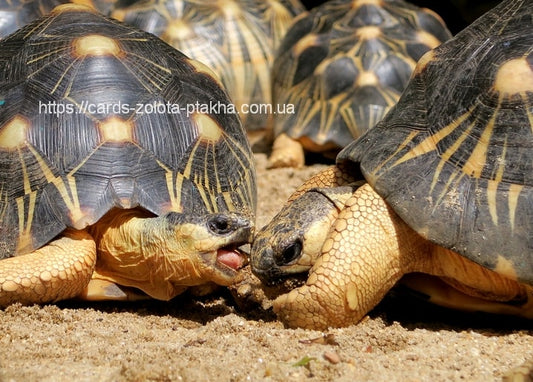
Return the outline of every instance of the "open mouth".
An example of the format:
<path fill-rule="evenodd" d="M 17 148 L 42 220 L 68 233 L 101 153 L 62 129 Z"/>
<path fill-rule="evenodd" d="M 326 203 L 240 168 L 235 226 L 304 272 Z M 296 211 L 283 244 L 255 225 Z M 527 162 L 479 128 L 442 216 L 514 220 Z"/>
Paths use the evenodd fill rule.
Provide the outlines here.
<path fill-rule="evenodd" d="M 218 249 L 216 256 L 217 263 L 221 264 L 235 271 L 243 267 L 247 262 L 247 256 L 242 249 L 233 246 L 231 247 L 226 247 Z"/>
<path fill-rule="evenodd" d="M 204 258 L 211 264 L 216 280 L 212 280 L 215 282 L 222 285 L 229 285 L 235 278 L 238 274 L 238 270 L 248 264 L 248 256 L 243 247 L 246 246 L 242 243 L 232 244 L 218 249 L 215 256 L 213 256 L 213 252 L 209 253 L 205 253 Z"/>

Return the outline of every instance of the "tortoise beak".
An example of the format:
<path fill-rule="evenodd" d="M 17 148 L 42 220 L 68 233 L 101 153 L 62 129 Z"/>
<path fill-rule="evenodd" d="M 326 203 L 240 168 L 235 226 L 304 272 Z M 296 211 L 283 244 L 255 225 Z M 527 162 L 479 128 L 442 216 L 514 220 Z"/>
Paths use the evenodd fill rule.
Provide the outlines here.
<path fill-rule="evenodd" d="M 219 240 L 219 246 L 215 251 L 205 252 L 201 254 L 203 261 L 208 264 L 213 271 L 214 282 L 221 285 L 230 285 L 238 274 L 238 270 L 248 263 L 247 253 L 238 248 L 252 242 L 254 234 L 255 225 L 249 217 L 233 213 L 223 213 L 213 215 L 207 221 L 207 227 L 212 234 Z"/>
<path fill-rule="evenodd" d="M 290 264 L 291 260 L 298 258 L 301 254 L 302 248 L 295 245 L 289 245 L 286 250 L 280 252 L 275 250 L 270 244 L 268 238 L 262 237 L 255 239 L 250 255 L 250 261 L 253 273 L 267 286 L 273 286 L 281 282 L 288 277 L 293 277 L 298 274 L 302 273 L 307 274 L 309 267 L 302 268 L 295 266 L 285 266 Z M 287 252 L 290 252 L 291 259 L 288 258 Z"/>

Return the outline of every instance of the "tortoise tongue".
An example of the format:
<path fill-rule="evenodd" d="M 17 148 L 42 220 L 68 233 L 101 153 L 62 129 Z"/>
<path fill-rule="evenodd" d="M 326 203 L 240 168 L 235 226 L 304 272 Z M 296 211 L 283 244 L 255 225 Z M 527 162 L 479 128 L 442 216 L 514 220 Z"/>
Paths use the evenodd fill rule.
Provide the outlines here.
<path fill-rule="evenodd" d="M 236 250 L 230 250 L 221 248 L 217 252 L 217 261 L 235 270 L 240 268 L 244 265 L 245 259 L 241 253 Z"/>

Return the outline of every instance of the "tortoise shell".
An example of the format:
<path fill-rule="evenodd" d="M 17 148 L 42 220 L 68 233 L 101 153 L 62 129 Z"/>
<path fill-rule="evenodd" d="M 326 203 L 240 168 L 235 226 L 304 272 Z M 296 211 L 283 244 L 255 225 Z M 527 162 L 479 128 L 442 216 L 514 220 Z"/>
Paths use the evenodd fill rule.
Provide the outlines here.
<path fill-rule="evenodd" d="M 144 0 L 127 7 L 115 10 L 111 16 L 154 34 L 189 56 L 202 62 L 211 68 L 219 75 L 238 111 L 246 129 L 251 132 L 268 128 L 270 115 L 268 107 L 271 102 L 271 81 L 270 76 L 274 53 L 295 15 L 305 10 L 298 0 L 277 0 L 273 1 L 251 0 L 223 0 L 208 2 L 201 2 L 185 0 Z"/>
<path fill-rule="evenodd" d="M 452 39 L 424 56 L 419 62 L 413 78 L 398 103 L 379 124 L 342 151 L 337 158 L 338 162 L 359 162 L 364 177 L 407 223 L 424 237 L 486 267 L 531 284 L 533 280 L 533 9 L 531 0 L 503 2 Z"/>
<path fill-rule="evenodd" d="M 70 3 L 78 3 L 91 6 L 98 10 L 105 15 L 109 15 L 114 8 L 119 7 L 124 7 L 132 3 L 134 0 L 42 0 L 0 0 L 0 38 L 3 38 L 36 19 L 47 14 L 55 7 L 61 4 Z"/>
<path fill-rule="evenodd" d="M 28 252 L 45 244 L 68 227 L 81 229 L 96 222 L 112 208 L 142 208 L 157 215 L 172 211 L 202 213 L 237 211 L 253 215 L 256 205 L 254 164 L 250 148 L 238 116 L 225 110 L 230 101 L 213 73 L 202 64 L 189 58 L 152 35 L 108 18 L 89 8 L 70 4 L 57 7 L 47 17 L 37 20 L 0 43 L 0 258 Z"/>
<path fill-rule="evenodd" d="M 377 123 L 396 102 L 405 87 L 418 60 L 424 53 L 451 37 L 440 17 L 428 9 L 419 8 L 401 1 L 363 0 L 331 0 L 313 9 L 307 15 L 299 17 L 286 34 L 276 56 L 273 69 L 273 97 L 276 110 L 290 110 L 275 114 L 274 135 L 284 133 L 303 144 L 304 149 L 318 152 L 337 151 Z M 295 105 L 293 112 L 283 105 Z"/>
<path fill-rule="evenodd" d="M 3 38 L 32 21 L 48 13 L 56 6 L 66 2 L 66 0 L 0 0 L 0 38 Z"/>

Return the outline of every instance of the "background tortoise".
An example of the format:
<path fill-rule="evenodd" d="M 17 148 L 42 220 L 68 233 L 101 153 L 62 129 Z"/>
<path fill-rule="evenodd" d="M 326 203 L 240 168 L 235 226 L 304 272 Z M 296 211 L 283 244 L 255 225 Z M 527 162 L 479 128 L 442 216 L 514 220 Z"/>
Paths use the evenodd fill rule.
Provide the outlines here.
<path fill-rule="evenodd" d="M 0 306 L 16 301 L 27 303 L 53 301 L 79 295 L 93 276 L 92 285 L 100 285 L 94 280 L 105 280 L 103 290 L 88 289 L 88 298 L 128 298 L 122 292 L 109 287 L 111 283 L 138 288 L 156 299 L 171 299 L 189 286 L 210 283 L 231 284 L 243 259 L 236 247 L 251 240 L 256 199 L 254 164 L 249 146 L 238 117 L 232 113 L 205 114 L 186 108 L 190 104 L 216 102 L 228 105 L 230 101 L 210 70 L 200 63 L 188 58 L 154 36 L 108 18 L 89 8 L 70 4 L 57 7 L 47 17 L 37 20 L 0 43 L 0 92 L 3 102 L 0 120 Z"/>
<path fill-rule="evenodd" d="M 74 0 L 70 1 L 66 0 L 0 0 L 0 38 L 3 38 L 36 19 L 49 13 L 55 7 L 61 4 L 70 3 L 77 3 L 85 5 L 89 5 L 97 9 L 105 15 L 109 15 L 115 7 L 124 7 L 135 0 Z"/>
<path fill-rule="evenodd" d="M 2 38 L 22 27 L 28 23 L 48 13 L 56 6 L 66 1 L 63 0 L 0 0 L 0 38 Z"/>
<path fill-rule="evenodd" d="M 337 165 L 310 179 L 293 197 L 295 201 L 283 210 L 256 236 L 251 257 L 252 270 L 265 282 L 273 282 L 285 276 L 311 269 L 305 285 L 277 298 L 273 308 L 288 325 L 320 329 L 351 324 L 362 318 L 405 273 L 419 272 L 404 280 L 409 286 L 426 294 L 435 302 L 458 308 L 515 314 L 533 319 L 533 37 L 531 0 L 505 1 L 449 41 L 427 54 L 420 60 L 413 77 L 398 103 L 379 124 L 342 151 L 337 158 Z"/>
<path fill-rule="evenodd" d="M 244 126 L 252 143 L 258 142 L 271 127 L 271 116 L 266 105 L 271 103 L 271 69 L 275 50 L 292 21 L 294 16 L 305 10 L 298 0 L 226 0 L 208 1 L 186 0 L 144 0 L 127 7 L 115 10 L 112 16 L 156 35 L 187 55 L 204 63 L 219 75 L 238 111 Z M 260 104 L 263 109 L 255 110 Z"/>
<path fill-rule="evenodd" d="M 417 62 L 423 54 L 452 36 L 438 15 L 428 9 L 420 8 L 402 1 L 362 0 L 331 0 L 313 9 L 304 17 L 299 17 L 291 27 L 284 38 L 274 61 L 273 74 L 273 93 L 274 109 L 282 111 L 275 114 L 274 134 L 276 138 L 270 160 L 271 167 L 293 166 L 298 167 L 304 165 L 304 151 L 327 153 L 333 157 L 345 146 L 377 123 L 397 101 L 406 85 Z M 287 105 L 294 105 L 294 112 L 283 112 Z"/>

